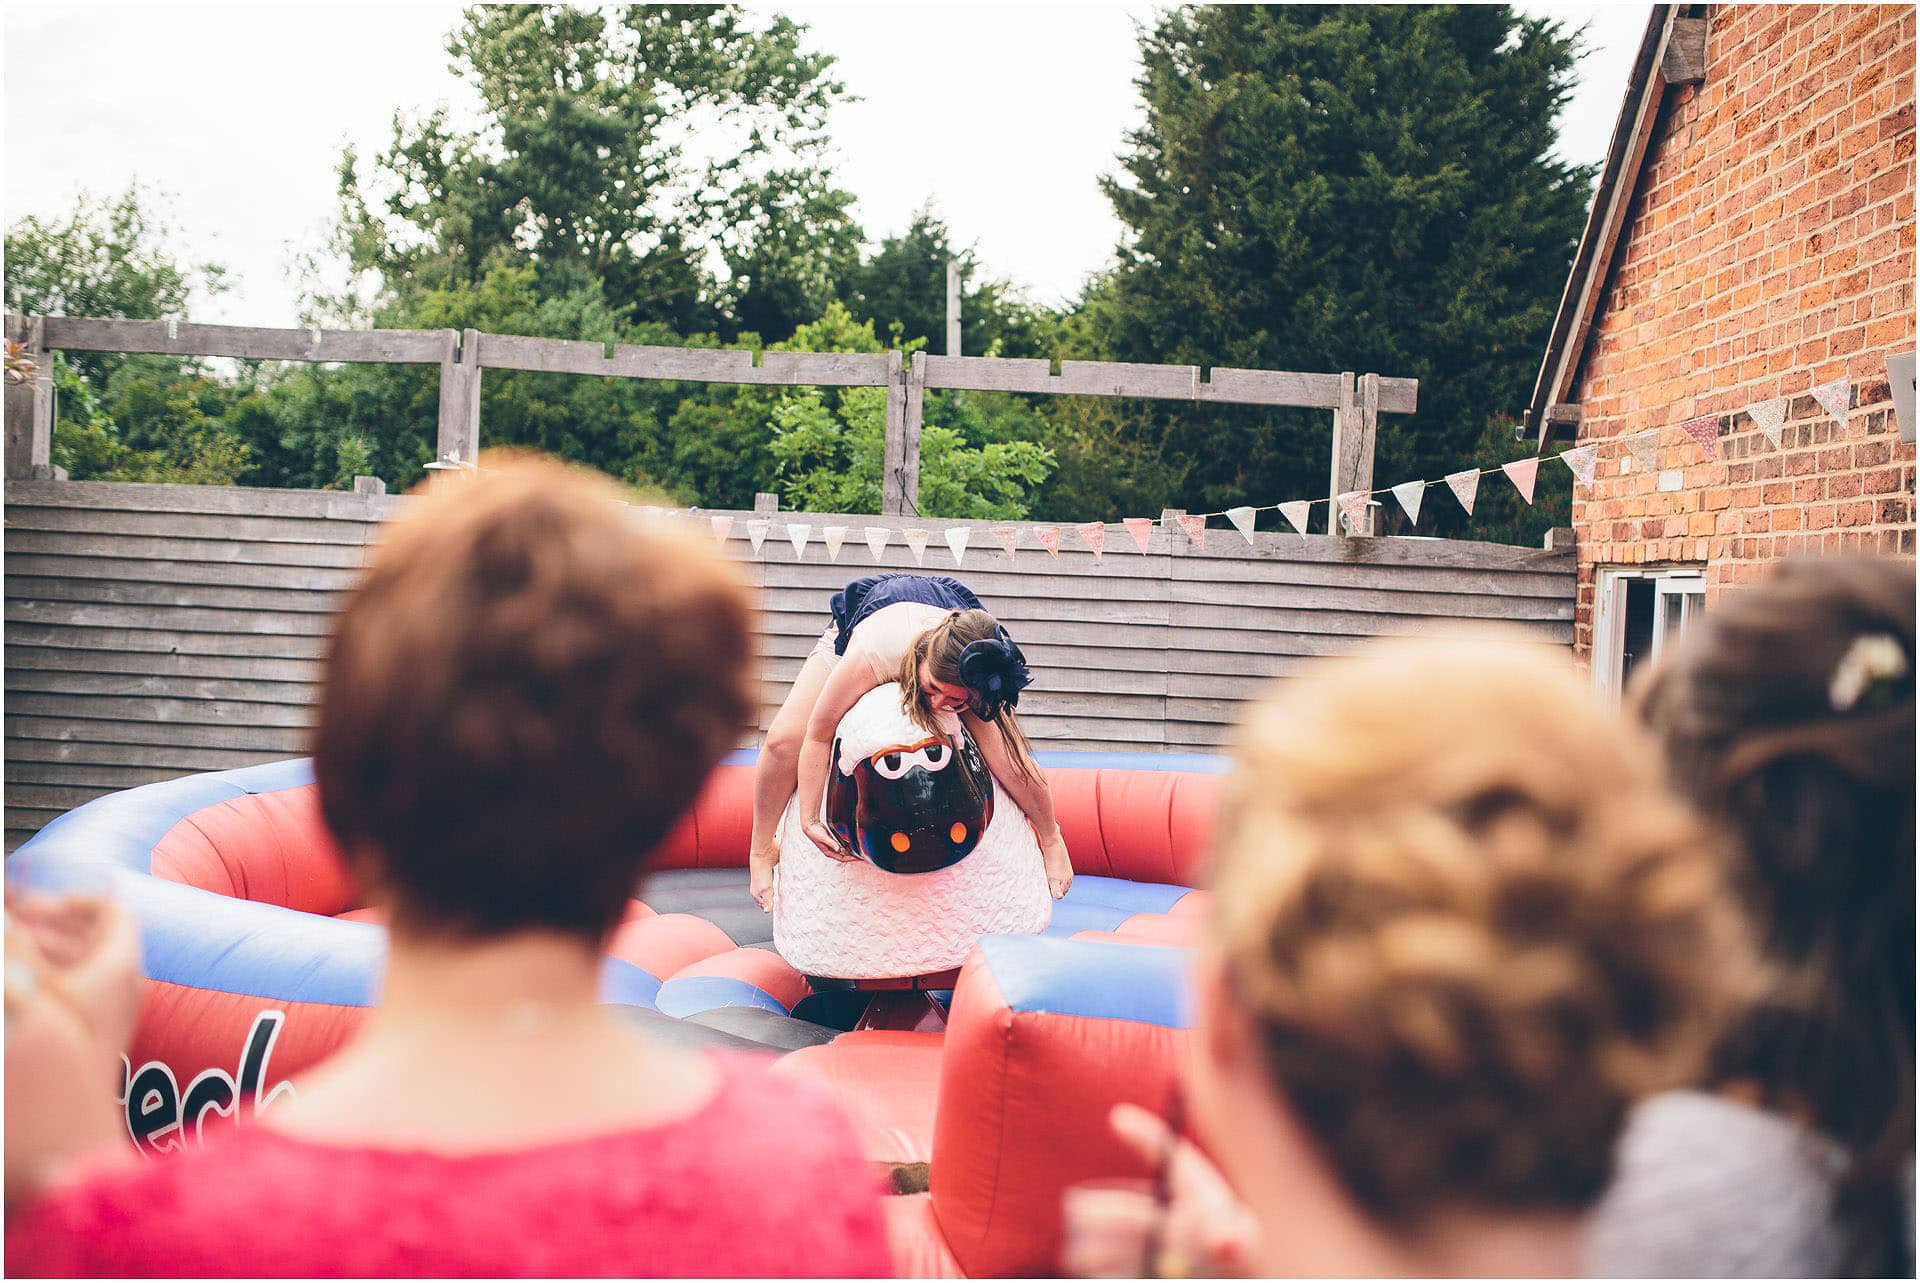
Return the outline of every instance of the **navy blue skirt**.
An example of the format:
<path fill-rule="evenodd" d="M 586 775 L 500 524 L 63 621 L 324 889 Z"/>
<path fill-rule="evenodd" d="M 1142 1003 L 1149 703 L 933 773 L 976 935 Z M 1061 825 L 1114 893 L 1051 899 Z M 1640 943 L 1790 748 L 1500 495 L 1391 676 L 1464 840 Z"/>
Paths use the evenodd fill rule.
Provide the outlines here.
<path fill-rule="evenodd" d="M 957 580 L 944 576 L 927 576 L 903 573 L 885 573 L 860 578 L 850 582 L 832 597 L 830 605 L 831 618 L 838 629 L 834 644 L 835 655 L 844 655 L 854 628 L 866 618 L 884 607 L 903 602 L 913 602 L 950 610 L 982 609 L 976 595 Z"/>

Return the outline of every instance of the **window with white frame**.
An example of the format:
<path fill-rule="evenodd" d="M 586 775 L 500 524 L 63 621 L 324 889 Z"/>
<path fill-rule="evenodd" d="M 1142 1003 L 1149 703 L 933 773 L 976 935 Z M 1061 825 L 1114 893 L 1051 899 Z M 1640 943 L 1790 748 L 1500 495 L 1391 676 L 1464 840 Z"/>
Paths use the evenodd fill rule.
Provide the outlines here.
<path fill-rule="evenodd" d="M 1704 566 L 1602 568 L 1598 574 L 1594 629 L 1593 674 L 1597 688 L 1618 699 L 1632 672 L 1661 653 L 1704 610 L 1705 590 Z"/>

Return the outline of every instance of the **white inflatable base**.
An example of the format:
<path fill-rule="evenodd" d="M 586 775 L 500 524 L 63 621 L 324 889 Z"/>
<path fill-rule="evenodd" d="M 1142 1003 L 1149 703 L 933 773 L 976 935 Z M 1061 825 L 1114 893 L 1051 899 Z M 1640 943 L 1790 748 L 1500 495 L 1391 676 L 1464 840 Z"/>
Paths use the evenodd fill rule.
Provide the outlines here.
<path fill-rule="evenodd" d="M 901 978 L 959 968 L 983 933 L 1040 933 L 1050 924 L 1053 903 L 1037 842 L 1025 815 L 1001 793 L 985 837 L 967 858 L 945 869 L 910 876 L 885 872 L 862 860 L 839 863 L 822 854 L 805 835 L 791 801 L 781 821 L 781 857 L 775 869 L 774 948 L 803 974 L 846 979 Z"/>

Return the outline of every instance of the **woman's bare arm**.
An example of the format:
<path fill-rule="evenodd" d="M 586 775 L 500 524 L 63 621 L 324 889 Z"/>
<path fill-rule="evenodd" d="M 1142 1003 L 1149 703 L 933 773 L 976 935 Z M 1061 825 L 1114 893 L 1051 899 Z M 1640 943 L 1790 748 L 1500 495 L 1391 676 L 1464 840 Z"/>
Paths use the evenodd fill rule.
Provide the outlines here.
<path fill-rule="evenodd" d="M 798 793 L 800 812 L 807 834 L 823 852 L 838 859 L 853 858 L 841 846 L 821 817 L 821 801 L 825 792 L 833 739 L 843 715 L 865 694 L 879 684 L 874 680 L 871 663 L 851 650 L 829 676 L 810 714 L 798 764 Z"/>

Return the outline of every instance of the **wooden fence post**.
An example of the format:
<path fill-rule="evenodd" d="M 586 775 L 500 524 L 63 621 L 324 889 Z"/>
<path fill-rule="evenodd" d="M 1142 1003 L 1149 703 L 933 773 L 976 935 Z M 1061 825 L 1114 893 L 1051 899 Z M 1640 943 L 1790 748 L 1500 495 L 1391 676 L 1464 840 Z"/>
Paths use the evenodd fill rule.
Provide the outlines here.
<path fill-rule="evenodd" d="M 1369 507 L 1363 529 L 1345 529 L 1337 499 L 1342 494 L 1372 489 L 1375 440 L 1380 402 L 1379 375 L 1369 374 L 1358 380 L 1354 374 L 1348 372 L 1341 375 L 1340 405 L 1335 409 L 1328 531 L 1336 535 L 1371 535 L 1373 528 L 1372 512 Z"/>
<path fill-rule="evenodd" d="M 55 476 L 51 464 L 51 442 L 53 427 L 53 393 L 51 357 L 45 345 L 44 318 L 36 316 L 10 316 L 6 332 L 7 341 L 21 344 L 21 357 L 32 364 L 33 370 L 16 384 L 10 375 L 4 388 L 4 474 L 7 479 L 43 479 Z"/>
<path fill-rule="evenodd" d="M 887 412 L 887 432 L 883 460 L 883 487 L 881 516 L 918 515 L 919 464 L 926 375 L 925 352 L 915 352 L 910 368 L 904 368 L 898 351 L 889 352 Z"/>
<path fill-rule="evenodd" d="M 776 493 L 762 492 L 757 492 L 755 496 L 754 510 L 755 516 L 769 516 L 779 512 L 779 497 Z"/>
<path fill-rule="evenodd" d="M 468 329 L 462 334 L 447 330 L 445 352 L 442 359 L 438 414 L 437 462 L 457 466 L 473 466 L 479 450 L 480 382 L 479 344 L 482 338 L 477 330 Z"/>
<path fill-rule="evenodd" d="M 1191 542 L 1185 538 L 1185 533 L 1179 526 L 1178 518 L 1185 515 L 1188 511 L 1183 508 L 1162 508 L 1158 524 L 1166 532 L 1169 556 L 1176 555 L 1181 549 L 1182 541 Z"/>

